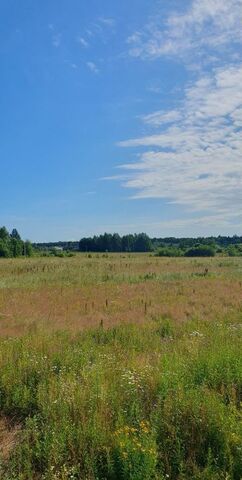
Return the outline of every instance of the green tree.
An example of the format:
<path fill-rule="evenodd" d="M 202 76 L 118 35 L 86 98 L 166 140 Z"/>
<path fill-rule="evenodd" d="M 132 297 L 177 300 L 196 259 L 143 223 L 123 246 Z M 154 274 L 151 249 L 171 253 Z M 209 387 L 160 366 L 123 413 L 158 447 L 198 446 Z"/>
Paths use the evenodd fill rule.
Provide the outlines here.
<path fill-rule="evenodd" d="M 9 234 L 5 226 L 4 226 L 0 228 L 0 239 L 5 240 L 3 241 L 7 241 L 9 238 Z"/>
<path fill-rule="evenodd" d="M 28 239 L 24 244 L 24 254 L 29 257 L 33 255 L 33 247 L 30 241 Z"/>
<path fill-rule="evenodd" d="M 11 237 L 9 244 L 9 247 L 11 252 L 11 256 L 16 257 L 22 256 L 23 254 L 23 242 L 14 237 Z"/>
<path fill-rule="evenodd" d="M 21 240 L 21 237 L 16 228 L 14 228 L 11 233 L 10 235 L 12 239 L 13 238 L 17 240 Z"/>
<path fill-rule="evenodd" d="M 136 235 L 134 245 L 134 251 L 139 252 L 148 252 L 152 250 L 152 244 L 150 239 L 147 234 L 143 233 Z"/>
<path fill-rule="evenodd" d="M 112 251 L 115 252 L 120 252 L 122 249 L 122 241 L 120 235 L 118 233 L 114 233 L 112 237 Z"/>
<path fill-rule="evenodd" d="M 134 235 L 130 234 L 129 234 L 122 237 L 122 250 L 125 252 L 132 252 L 134 248 Z"/>
<path fill-rule="evenodd" d="M 0 257 L 2 257 L 7 258 L 11 256 L 11 253 L 7 242 L 0 238 Z"/>

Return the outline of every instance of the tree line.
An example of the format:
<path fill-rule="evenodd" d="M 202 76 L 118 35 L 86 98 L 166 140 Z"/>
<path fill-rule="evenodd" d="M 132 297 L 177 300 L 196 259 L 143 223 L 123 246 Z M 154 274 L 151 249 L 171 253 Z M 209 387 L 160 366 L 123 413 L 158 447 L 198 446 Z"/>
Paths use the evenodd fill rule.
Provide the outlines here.
<path fill-rule="evenodd" d="M 242 256 L 242 236 L 235 235 L 231 237 L 227 236 L 195 237 L 180 238 L 172 237 L 158 238 L 160 237 L 150 238 L 146 233 L 134 234 L 130 234 L 121 236 L 117 233 L 111 234 L 105 233 L 98 236 L 80 238 L 80 241 L 63 241 L 39 243 L 32 244 L 37 251 L 47 253 L 53 251 L 55 247 L 61 247 L 64 252 L 113 252 L 153 252 L 159 256 L 173 257 L 186 256 L 213 256 L 217 254 L 224 256 Z"/>
<path fill-rule="evenodd" d="M 14 228 L 10 234 L 4 225 L 3 227 L 0 227 L 0 257 L 9 258 L 13 257 L 30 256 L 32 255 L 33 251 L 32 245 L 30 241 L 23 241 L 17 230 Z"/>
<path fill-rule="evenodd" d="M 90 252 L 88 251 L 97 252 L 148 252 L 152 251 L 152 243 L 150 239 L 147 234 L 143 233 L 137 234 L 130 234 L 121 236 L 117 233 L 112 234 L 104 233 L 103 235 L 95 236 L 91 238 L 82 238 L 79 243 L 79 251 L 84 252 Z"/>
<path fill-rule="evenodd" d="M 155 251 L 159 249 L 167 249 L 168 254 L 171 248 L 174 254 L 177 249 L 181 251 L 185 251 L 191 248 L 196 248 L 199 246 L 212 246 L 218 254 L 228 249 L 232 255 L 235 252 L 241 250 L 242 240 L 242 236 L 235 235 L 230 237 L 229 236 L 194 237 L 181 238 L 171 237 L 167 237 L 161 238 L 157 237 L 151 238 L 145 233 L 137 234 L 130 234 L 121 236 L 117 233 L 112 234 L 107 233 L 97 236 L 80 238 L 82 239 L 79 241 L 63 241 L 51 242 L 33 243 L 33 247 L 39 250 L 48 250 L 54 247 L 60 247 L 64 250 L 72 251 L 91 252 L 148 252 Z"/>
<path fill-rule="evenodd" d="M 230 256 L 237 256 L 242 255 L 242 237 L 237 236 L 229 237 L 221 237 L 223 236 L 213 237 L 183 238 L 167 237 L 169 238 L 150 238 L 146 233 L 134 234 L 130 234 L 121 236 L 117 233 L 112 234 L 104 233 L 106 234 L 81 239 L 78 246 L 78 250 L 82 252 L 154 252 L 159 256 L 169 256 L 173 257 L 184 256 L 213 256 L 217 254 L 224 254 Z"/>
<path fill-rule="evenodd" d="M 185 256 L 213 256 L 217 254 L 229 256 L 242 256 L 242 236 L 233 235 L 233 237 L 225 236 L 212 237 L 184 238 L 167 237 L 165 238 L 150 238 L 146 233 L 133 234 L 129 234 L 121 236 L 117 233 L 112 234 L 107 233 L 97 236 L 83 238 L 79 241 L 74 241 L 38 243 L 33 244 L 29 241 L 23 241 L 15 227 L 10 234 L 4 226 L 0 228 L 0 257 L 10 258 L 13 257 L 30 256 L 34 253 L 39 254 L 52 251 L 57 255 L 62 256 L 61 252 L 56 253 L 54 247 L 62 247 L 64 256 L 69 252 L 77 251 L 84 252 L 128 252 L 153 252 L 158 256 L 174 257 Z"/>

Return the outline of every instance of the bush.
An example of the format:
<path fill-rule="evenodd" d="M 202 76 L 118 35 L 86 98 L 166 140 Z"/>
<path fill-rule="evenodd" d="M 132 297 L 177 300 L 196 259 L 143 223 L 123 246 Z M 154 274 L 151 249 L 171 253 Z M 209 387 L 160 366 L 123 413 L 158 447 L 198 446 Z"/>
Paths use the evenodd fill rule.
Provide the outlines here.
<path fill-rule="evenodd" d="M 242 245 L 240 244 L 238 245 L 229 245 L 226 250 L 227 255 L 231 257 L 242 256 Z"/>
<path fill-rule="evenodd" d="M 155 255 L 155 256 L 162 257 L 179 257 L 183 255 L 183 251 L 179 248 L 173 247 L 163 247 L 159 248 Z"/>
<path fill-rule="evenodd" d="M 185 256 L 188 257 L 214 257 L 215 255 L 215 250 L 213 246 L 199 245 L 201 246 L 194 247 L 189 249 L 185 252 Z"/>

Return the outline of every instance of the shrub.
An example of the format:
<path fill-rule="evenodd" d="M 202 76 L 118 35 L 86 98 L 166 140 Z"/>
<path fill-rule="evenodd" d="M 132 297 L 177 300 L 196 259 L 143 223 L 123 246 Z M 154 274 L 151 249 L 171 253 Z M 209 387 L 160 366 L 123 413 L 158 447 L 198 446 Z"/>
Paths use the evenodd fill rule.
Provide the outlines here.
<path fill-rule="evenodd" d="M 185 253 L 185 256 L 188 257 L 214 257 L 215 255 L 215 250 L 213 246 L 205 245 L 202 245 L 188 249 Z"/>
<path fill-rule="evenodd" d="M 173 247 L 163 247 L 159 248 L 155 255 L 155 256 L 162 257 L 179 257 L 183 255 L 183 251 L 179 248 Z"/>

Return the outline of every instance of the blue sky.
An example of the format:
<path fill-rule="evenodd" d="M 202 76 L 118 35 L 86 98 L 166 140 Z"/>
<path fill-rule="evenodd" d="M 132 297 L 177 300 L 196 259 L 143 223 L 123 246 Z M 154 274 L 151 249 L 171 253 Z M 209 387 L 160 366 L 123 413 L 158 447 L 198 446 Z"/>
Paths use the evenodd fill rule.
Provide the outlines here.
<path fill-rule="evenodd" d="M 36 241 L 70 240 L 107 231 L 123 233 L 144 231 L 153 236 L 179 236 L 221 234 L 242 234 L 242 0 L 103 0 L 44 0 L 37 2 L 30 0 L 0 0 L 1 29 L 0 34 L 1 73 L 0 78 L 1 105 L 0 128 L 1 135 L 0 150 L 1 175 L 0 180 L 0 225 L 18 229 L 23 237 Z"/>

